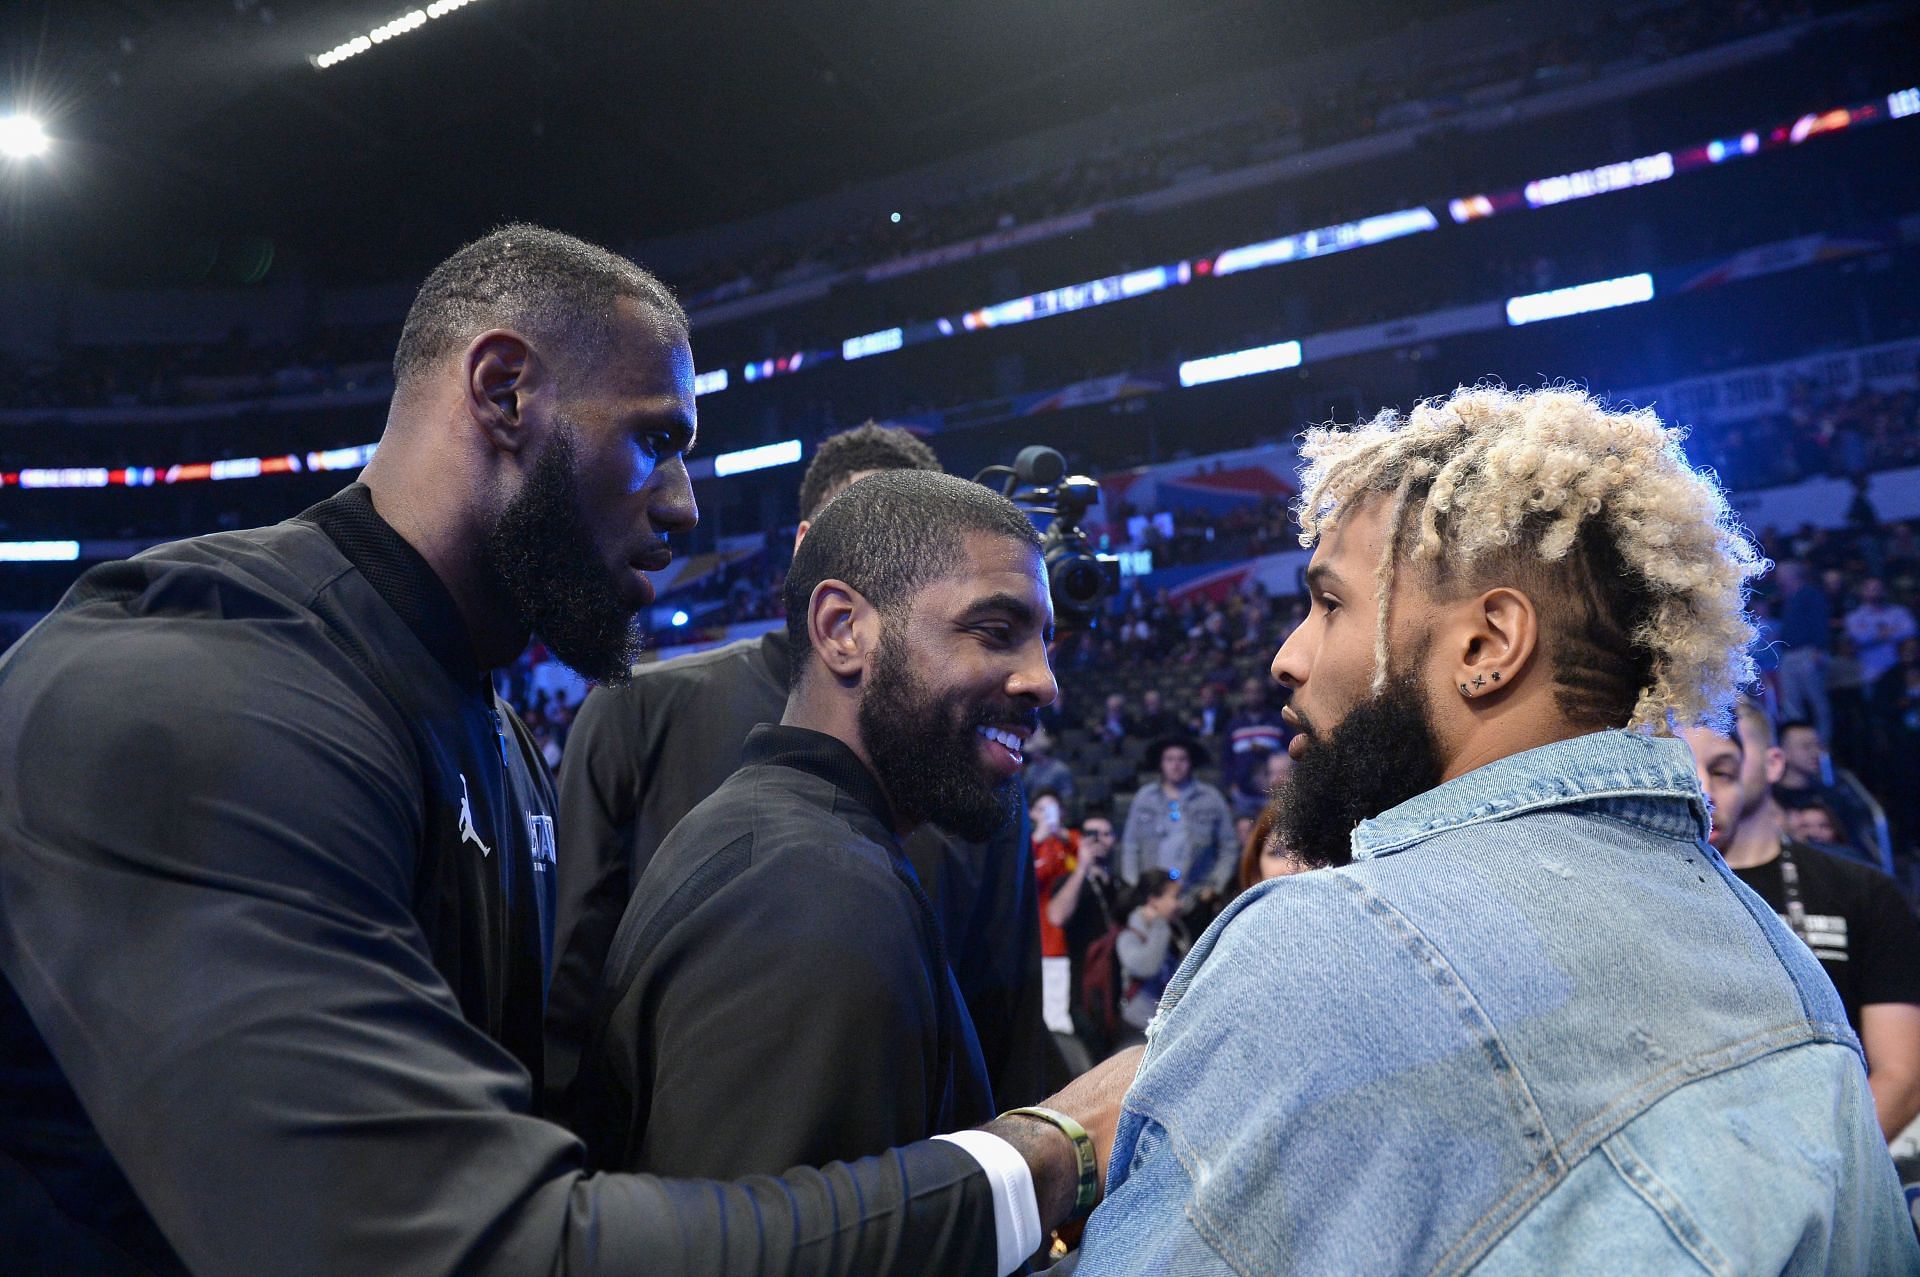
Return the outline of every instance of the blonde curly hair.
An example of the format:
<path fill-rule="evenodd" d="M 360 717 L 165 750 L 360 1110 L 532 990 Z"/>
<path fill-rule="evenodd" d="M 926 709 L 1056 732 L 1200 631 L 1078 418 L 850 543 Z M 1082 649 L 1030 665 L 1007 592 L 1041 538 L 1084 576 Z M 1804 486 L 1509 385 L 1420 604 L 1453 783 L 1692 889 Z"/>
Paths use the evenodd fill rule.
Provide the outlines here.
<path fill-rule="evenodd" d="M 1450 597 L 1498 582 L 1520 588 L 1537 601 L 1561 710 L 1580 725 L 1661 729 L 1707 721 L 1723 724 L 1735 690 L 1755 677 L 1748 647 L 1755 634 L 1744 610 L 1748 583 L 1770 566 L 1734 518 L 1714 477 L 1692 468 L 1681 451 L 1682 431 L 1666 427 L 1651 410 L 1611 411 L 1583 389 L 1561 384 L 1520 392 L 1484 383 L 1419 403 L 1404 419 L 1390 409 L 1353 428 L 1317 427 L 1304 432 L 1302 488 L 1296 507 L 1303 546 L 1311 546 L 1353 503 L 1374 493 L 1389 497 L 1387 542 L 1377 567 L 1376 692 L 1386 682 L 1388 605 L 1396 565 L 1402 558 L 1420 567 L 1428 584 Z"/>

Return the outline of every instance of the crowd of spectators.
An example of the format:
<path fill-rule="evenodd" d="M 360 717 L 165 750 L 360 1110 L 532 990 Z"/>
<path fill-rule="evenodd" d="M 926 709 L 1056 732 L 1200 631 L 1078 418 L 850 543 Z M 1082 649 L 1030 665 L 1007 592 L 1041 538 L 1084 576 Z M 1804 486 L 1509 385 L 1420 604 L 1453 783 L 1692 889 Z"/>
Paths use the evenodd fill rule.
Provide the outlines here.
<path fill-rule="evenodd" d="M 990 190 L 961 189 L 902 212 L 901 220 L 867 215 L 822 234 L 766 244 L 747 259 L 713 261 L 672 280 L 691 309 L 1004 231 L 1289 154 L 1394 129 L 1440 121 L 1466 110 L 1586 81 L 1609 71 L 1647 65 L 1807 18 L 1814 10 L 1806 0 L 1747 0 L 1724 8 L 1677 4 L 1631 12 L 1598 11 L 1527 46 L 1483 48 L 1453 64 L 1408 77 L 1398 63 L 1263 109 L 1187 132 L 1144 136 L 1130 149 L 1076 158 L 1059 168 Z"/>
<path fill-rule="evenodd" d="M 1275 497 L 1248 503 L 1230 511 L 1211 515 L 1188 509 L 1145 518 L 1129 504 L 1117 501 L 1106 521 L 1097 531 L 1104 533 L 1112 544 L 1150 551 L 1155 568 L 1222 562 L 1259 557 L 1298 548 L 1297 532 L 1287 499 Z"/>
<path fill-rule="evenodd" d="M 354 390 L 389 390 L 391 357 L 398 324 L 388 327 L 319 329 L 308 339 L 291 343 L 255 343 L 239 328 L 222 342 L 66 346 L 56 356 L 32 358 L 0 353 L 0 394 L 9 410 L 188 405 Z"/>
<path fill-rule="evenodd" d="M 496 674 L 496 689 L 513 705 L 550 768 L 558 769 L 573 721 L 585 692 L 585 685 L 559 667 L 544 644 L 537 639 L 511 664 Z"/>
<path fill-rule="evenodd" d="M 1864 495 L 1864 478 L 1875 471 L 1920 464 L 1920 393 L 1910 388 L 1830 394 L 1804 379 L 1789 387 L 1785 409 L 1735 425 L 1697 430 L 1687 443 L 1695 462 L 1713 467 L 1730 489 L 1753 490 L 1822 477 L 1855 479 L 1858 485 L 1848 516 L 1854 527 L 1870 526 L 1876 517 Z M 1218 514 L 1176 509 L 1153 518 L 1120 501 L 1093 532 L 1106 535 L 1113 548 L 1147 549 L 1156 568 L 1230 563 L 1299 549 L 1288 500 L 1273 496 Z M 1227 648 L 1244 652 L 1248 626 L 1265 627 L 1271 603 L 1244 604 L 1237 598 L 1208 614 L 1193 614 L 1194 602 L 1177 609 L 1131 592 L 1106 627 L 1113 644 L 1098 640 L 1090 659 L 1134 661 L 1138 656 L 1185 666 L 1203 662 L 1220 637 L 1206 626 L 1228 628 Z M 709 626 L 782 617 L 781 590 L 790 538 L 782 531 L 769 540 L 769 548 L 672 597 Z M 1835 534 L 1808 532 L 1824 546 Z M 1243 608 L 1259 616 L 1247 621 Z"/>
<path fill-rule="evenodd" d="M 1695 460 L 1713 466 L 1730 486 L 1740 489 L 1771 487 L 1814 477 L 1853 477 L 1884 469 L 1920 464 L 1920 394 L 1910 387 L 1884 392 L 1867 389 L 1845 396 L 1830 395 L 1808 380 L 1790 386 L 1784 409 L 1740 423 L 1697 433 L 1693 441 Z"/>
<path fill-rule="evenodd" d="M 1788 769 L 1787 787 L 1806 801 L 1782 800 L 1789 809 L 1821 801 L 1854 837 L 1867 837 L 1879 816 L 1885 819 L 1896 869 L 1920 838 L 1920 795 L 1911 783 L 1910 762 L 1920 748 L 1920 633 L 1914 618 L 1920 603 L 1920 530 L 1913 521 L 1882 526 L 1866 506 L 1861 525 L 1839 532 L 1805 528 L 1789 534 L 1769 533 L 1763 541 L 1777 565 L 1759 602 L 1767 692 L 1781 719 L 1796 728 L 1782 733 Z"/>
<path fill-rule="evenodd" d="M 1022 227 L 1286 154 L 1384 130 L 1439 120 L 1466 108 L 1591 78 L 1608 69 L 1645 65 L 1803 18 L 1813 12 L 1806 0 L 1751 0 L 1722 12 L 1680 3 L 1631 14 L 1599 12 L 1528 47 L 1482 51 L 1474 58 L 1413 78 L 1395 70 L 1366 72 L 1357 83 L 1329 87 L 1182 133 L 1143 136 L 1125 150 L 1077 157 L 1060 168 L 993 189 L 958 188 L 901 212 L 901 220 L 867 216 L 830 233 L 767 245 L 747 260 L 714 260 L 668 280 L 691 309 L 791 283 Z M 0 393 L 11 408 L 61 408 L 191 404 L 377 385 L 393 343 L 392 329 L 322 329 L 293 344 L 255 343 L 238 330 L 226 342 L 67 347 L 55 359 L 0 356 Z M 1567 264 L 1530 260 L 1493 271 L 1546 288 L 1568 273 Z"/>

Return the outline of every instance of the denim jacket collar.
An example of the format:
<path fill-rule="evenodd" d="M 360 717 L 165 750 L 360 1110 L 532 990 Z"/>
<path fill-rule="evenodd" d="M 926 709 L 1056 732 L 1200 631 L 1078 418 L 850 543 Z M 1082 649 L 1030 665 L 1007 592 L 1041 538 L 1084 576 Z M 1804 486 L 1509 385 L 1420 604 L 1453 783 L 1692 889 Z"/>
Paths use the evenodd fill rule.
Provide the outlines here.
<path fill-rule="evenodd" d="M 1708 815 L 1691 752 L 1682 740 L 1614 730 L 1584 735 L 1508 756 L 1445 783 L 1356 826 L 1351 838 L 1356 861 L 1402 851 L 1440 833 L 1527 812 L 1583 804 L 1604 804 L 1609 815 L 1676 837 L 1701 838 L 1708 832 Z"/>

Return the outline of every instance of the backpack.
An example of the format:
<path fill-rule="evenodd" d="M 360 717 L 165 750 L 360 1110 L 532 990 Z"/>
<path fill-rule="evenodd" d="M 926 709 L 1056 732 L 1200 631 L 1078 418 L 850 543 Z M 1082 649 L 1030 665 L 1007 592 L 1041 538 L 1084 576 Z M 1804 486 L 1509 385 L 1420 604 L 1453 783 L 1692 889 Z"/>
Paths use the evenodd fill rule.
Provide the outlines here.
<path fill-rule="evenodd" d="M 1119 963 L 1116 946 L 1118 936 L 1126 929 L 1124 922 L 1114 925 L 1089 944 L 1084 954 L 1080 988 L 1080 1009 L 1090 1027 L 1107 1040 L 1111 1040 L 1118 1028 L 1121 995 Z"/>

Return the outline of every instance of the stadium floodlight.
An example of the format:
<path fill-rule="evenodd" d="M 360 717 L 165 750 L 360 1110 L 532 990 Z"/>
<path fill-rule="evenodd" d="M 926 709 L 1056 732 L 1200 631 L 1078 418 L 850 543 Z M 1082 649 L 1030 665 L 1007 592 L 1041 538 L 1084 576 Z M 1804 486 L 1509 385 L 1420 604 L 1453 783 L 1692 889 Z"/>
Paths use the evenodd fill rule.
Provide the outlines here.
<path fill-rule="evenodd" d="M 0 117 L 0 155 L 17 160 L 33 158 L 43 154 L 49 149 L 50 141 L 42 123 L 35 117 L 22 113 Z"/>
<path fill-rule="evenodd" d="M 1192 387 L 1235 378 L 1297 367 L 1302 363 L 1302 344 L 1295 340 L 1182 362 L 1178 368 L 1179 380 L 1182 387 Z"/>
<path fill-rule="evenodd" d="M 717 478 L 799 462 L 804 452 L 800 439 L 786 441 L 718 455 L 713 459 L 714 473 Z"/>
<path fill-rule="evenodd" d="M 690 621 L 690 615 L 683 609 L 676 609 L 672 614 L 670 619 L 673 626 L 677 628 L 686 626 Z"/>
<path fill-rule="evenodd" d="M 387 41 L 423 27 L 430 21 L 444 17 L 470 4 L 474 0 L 434 0 L 423 8 L 416 8 L 362 34 L 341 43 L 323 53 L 313 56 L 309 61 L 318 69 L 327 69 Z"/>
<path fill-rule="evenodd" d="M 1649 301 L 1656 295 L 1651 274 L 1642 273 L 1534 294 L 1510 298 L 1505 304 L 1509 324 L 1515 326 Z"/>

